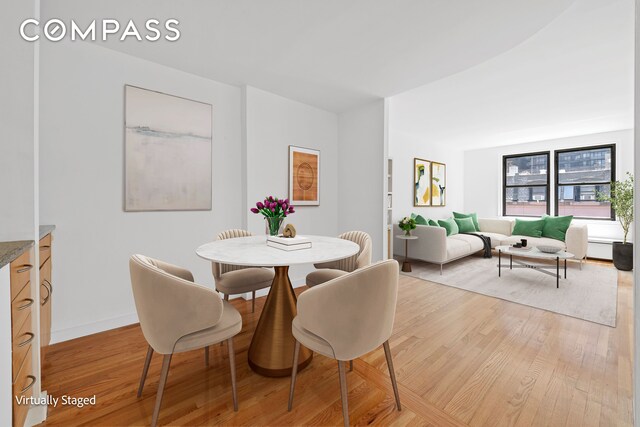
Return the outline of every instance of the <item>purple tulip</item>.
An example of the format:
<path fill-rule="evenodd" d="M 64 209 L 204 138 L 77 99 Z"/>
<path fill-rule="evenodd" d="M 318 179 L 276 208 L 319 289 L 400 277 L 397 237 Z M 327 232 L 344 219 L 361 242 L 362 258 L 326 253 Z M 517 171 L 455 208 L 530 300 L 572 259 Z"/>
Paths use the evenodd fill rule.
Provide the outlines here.
<path fill-rule="evenodd" d="M 275 209 L 273 208 L 271 208 L 271 212 L 274 213 L 275 213 Z"/>
<path fill-rule="evenodd" d="M 285 216 L 283 217 L 287 217 L 287 212 L 285 211 L 283 215 Z"/>
<path fill-rule="evenodd" d="M 287 204 L 288 206 L 289 202 L 289 199 L 287 199 L 289 198 L 285 199 L 285 204 Z"/>
<path fill-rule="evenodd" d="M 252 208 L 250 209 L 251 211 L 252 212 L 256 214 L 259 213 L 259 210 L 256 208 Z"/>
<path fill-rule="evenodd" d="M 273 201 L 273 199 L 274 201 L 273 196 L 269 196 L 269 201 Z"/>
<path fill-rule="evenodd" d="M 294 207 L 292 206 L 290 206 L 289 209 L 289 213 L 295 213 Z"/>
<path fill-rule="evenodd" d="M 262 209 L 264 208 L 264 204 L 261 202 L 257 202 L 256 206 L 257 206 L 258 209 Z"/>

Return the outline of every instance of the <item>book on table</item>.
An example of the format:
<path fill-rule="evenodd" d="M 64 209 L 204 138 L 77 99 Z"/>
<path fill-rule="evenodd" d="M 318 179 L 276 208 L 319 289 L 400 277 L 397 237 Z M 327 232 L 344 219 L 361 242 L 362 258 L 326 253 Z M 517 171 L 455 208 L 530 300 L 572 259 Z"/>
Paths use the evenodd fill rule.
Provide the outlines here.
<path fill-rule="evenodd" d="M 311 240 L 303 236 L 289 237 L 284 237 L 280 235 L 278 236 L 268 236 L 267 241 L 268 246 L 287 251 L 291 251 L 311 248 L 312 244 Z"/>

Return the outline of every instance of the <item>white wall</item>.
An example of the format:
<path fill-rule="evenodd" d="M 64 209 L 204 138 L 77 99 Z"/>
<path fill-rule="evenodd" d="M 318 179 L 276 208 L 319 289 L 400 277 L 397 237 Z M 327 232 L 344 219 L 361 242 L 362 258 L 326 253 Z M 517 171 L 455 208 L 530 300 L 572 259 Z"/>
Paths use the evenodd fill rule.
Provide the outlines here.
<path fill-rule="evenodd" d="M 41 54 L 41 222 L 55 224 L 53 283 L 55 290 L 53 309 L 52 341 L 59 341 L 131 323 L 136 321 L 128 268 L 128 257 L 134 253 L 141 253 L 183 266 L 193 271 L 196 281 L 214 287 L 210 264 L 195 255 L 196 247 L 213 239 L 220 230 L 242 226 L 241 90 L 84 42 L 43 43 Z M 124 89 L 125 83 L 213 104 L 213 210 L 202 212 L 157 212 L 123 213 L 123 153 Z"/>
<path fill-rule="evenodd" d="M 34 176 L 35 170 L 34 143 L 35 139 L 36 89 L 34 82 L 36 68 L 36 44 L 24 41 L 19 35 L 18 26 L 26 18 L 36 16 L 36 6 L 33 1 L 9 0 L 3 3 L 0 19 L 0 55 L 4 64 L 0 72 L 0 90 L 2 101 L 0 105 L 0 145 L 2 152 L 0 159 L 0 180 L 3 184 L 2 204 L 0 202 L 0 241 L 19 240 L 33 240 L 35 231 L 35 196 Z"/>
<path fill-rule="evenodd" d="M 502 216 L 502 156 L 508 154 L 534 152 L 605 144 L 616 143 L 616 171 L 617 179 L 623 179 L 627 171 L 633 172 L 633 129 L 542 141 L 476 150 L 466 151 L 464 155 L 465 174 L 464 179 L 464 207 L 466 211 L 476 211 L 480 217 L 491 217 Z M 589 237 L 612 238 L 622 238 L 622 229 L 617 221 L 589 220 L 575 220 L 579 222 L 588 223 Z M 550 203 L 555 199 L 555 190 L 552 182 L 550 193 Z M 553 151 L 550 156 L 550 171 L 553 171 Z"/>
<path fill-rule="evenodd" d="M 372 260 L 376 261 L 386 257 L 386 248 L 384 244 L 385 221 L 383 207 L 386 199 L 385 190 L 386 175 L 385 130 L 386 116 L 385 101 L 381 99 L 359 108 L 342 113 L 338 117 L 339 144 L 338 151 L 338 191 L 339 195 L 338 218 L 338 231 L 360 230 L 369 233 L 373 241 Z"/>
<path fill-rule="evenodd" d="M 428 219 L 436 220 L 451 217 L 453 211 L 464 212 L 464 151 L 454 149 L 449 145 L 445 143 L 434 141 L 427 135 L 418 136 L 408 135 L 394 130 L 393 109 L 392 109 L 390 125 L 389 157 L 393 158 L 393 219 L 394 223 L 413 213 L 419 214 Z M 414 158 L 420 158 L 446 164 L 446 207 L 414 207 L 414 170 Z M 392 108 L 394 103 L 392 98 Z"/>
<path fill-rule="evenodd" d="M 246 166 L 247 170 L 246 211 L 248 229 L 255 234 L 265 234 L 265 225 L 262 215 L 250 213 L 249 208 L 255 207 L 255 203 L 270 195 L 288 198 L 288 179 L 289 172 L 288 153 L 290 145 L 320 150 L 321 154 L 320 167 L 320 206 L 295 206 L 296 212 L 285 220 L 285 223 L 293 223 L 300 234 L 307 234 L 337 236 L 338 230 L 338 119 L 336 114 L 313 107 L 252 87 L 246 87 L 244 91 L 246 95 L 244 108 L 246 125 Z M 314 268 L 310 265 L 305 266 L 293 266 L 288 273 L 294 286 L 303 284 L 307 273 Z"/>

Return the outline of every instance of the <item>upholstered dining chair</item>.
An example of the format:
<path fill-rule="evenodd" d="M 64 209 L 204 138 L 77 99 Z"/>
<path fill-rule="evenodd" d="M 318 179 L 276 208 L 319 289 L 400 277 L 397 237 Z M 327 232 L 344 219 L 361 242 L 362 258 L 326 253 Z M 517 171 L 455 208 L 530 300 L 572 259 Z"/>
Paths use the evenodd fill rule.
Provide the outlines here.
<path fill-rule="evenodd" d="M 181 352 L 204 348 L 206 364 L 208 365 L 209 345 L 227 341 L 230 367 L 234 410 L 238 411 L 236 384 L 235 357 L 232 338 L 242 330 L 242 320 L 238 311 L 228 302 L 222 301 L 218 293 L 206 287 L 193 283 L 193 275 L 189 271 L 173 265 L 141 255 L 132 255 L 129 264 L 133 294 L 142 332 L 149 345 L 138 390 L 137 396 L 141 397 L 150 362 L 154 351 L 164 356 L 152 420 L 152 426 L 156 426 L 172 355 Z"/>
<path fill-rule="evenodd" d="M 215 282 L 216 290 L 224 294 L 224 299 L 228 300 L 230 295 L 240 294 L 252 292 L 252 314 L 255 310 L 255 294 L 257 290 L 263 289 L 271 286 L 275 274 L 272 269 L 257 267 L 248 267 L 212 262 L 212 269 Z M 232 229 L 221 232 L 217 237 L 217 240 L 222 240 L 241 237 L 247 237 L 253 235 L 249 232 L 241 229 Z"/>
<path fill-rule="evenodd" d="M 327 263 L 315 264 L 316 270 L 306 276 L 306 283 L 309 288 L 354 271 L 357 269 L 370 265 L 371 261 L 372 241 L 370 236 L 366 233 L 361 231 L 349 231 L 338 236 L 339 238 L 351 241 L 358 244 L 361 247 L 358 253 L 348 258 Z"/>
<path fill-rule="evenodd" d="M 389 343 L 395 315 L 398 287 L 399 269 L 396 260 L 386 260 L 357 270 L 314 287 L 302 293 L 297 299 L 297 314 L 292 323 L 292 330 L 295 340 L 292 372 L 288 410 L 292 409 L 297 370 L 297 363 L 301 344 L 315 352 L 338 361 L 343 418 L 345 427 L 349 425 L 345 364 L 383 345 L 394 393 L 397 409 L 401 411 L 401 407 Z"/>

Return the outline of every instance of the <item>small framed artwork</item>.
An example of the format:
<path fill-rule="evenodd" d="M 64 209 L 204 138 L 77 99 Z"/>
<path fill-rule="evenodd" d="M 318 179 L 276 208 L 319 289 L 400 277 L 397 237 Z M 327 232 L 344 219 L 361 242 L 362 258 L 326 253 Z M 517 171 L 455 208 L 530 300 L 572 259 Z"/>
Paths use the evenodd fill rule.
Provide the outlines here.
<path fill-rule="evenodd" d="M 430 206 L 431 204 L 430 174 L 431 168 L 431 162 L 428 160 L 414 158 L 414 206 L 417 207 Z"/>
<path fill-rule="evenodd" d="M 320 151 L 311 149 L 293 146 L 289 146 L 289 199 L 291 204 L 295 206 L 318 206 L 320 203 L 319 197 L 320 193 Z"/>
<path fill-rule="evenodd" d="M 432 162 L 431 167 L 432 206 L 446 206 L 446 165 L 442 163 Z"/>

